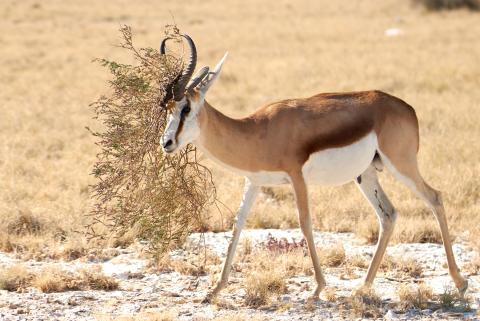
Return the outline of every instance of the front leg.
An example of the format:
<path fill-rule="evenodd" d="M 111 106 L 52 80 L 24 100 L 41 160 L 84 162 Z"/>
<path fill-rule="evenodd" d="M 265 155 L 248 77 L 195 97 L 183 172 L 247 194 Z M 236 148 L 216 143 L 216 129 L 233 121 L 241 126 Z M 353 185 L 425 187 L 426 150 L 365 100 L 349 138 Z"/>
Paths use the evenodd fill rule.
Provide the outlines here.
<path fill-rule="evenodd" d="M 203 302 L 210 302 L 226 284 L 231 268 L 232 261 L 235 253 L 241 231 L 245 224 L 247 216 L 258 194 L 259 190 L 259 186 L 254 186 L 248 178 L 245 181 L 245 185 L 243 197 L 241 204 L 237 212 L 237 218 L 233 228 L 232 239 L 229 245 L 227 254 L 220 277 L 217 284 L 211 292 L 209 292 Z"/>
<path fill-rule="evenodd" d="M 304 180 L 302 171 L 290 173 L 291 180 L 294 190 L 297 204 L 300 227 L 306 240 L 313 265 L 315 273 L 315 278 L 317 283 L 317 287 L 315 291 L 312 295 L 312 300 L 318 300 L 320 292 L 325 287 L 326 283 L 321 270 L 319 259 L 317 254 L 313 236 L 312 225 L 309 207 L 308 193 L 306 184 Z"/>

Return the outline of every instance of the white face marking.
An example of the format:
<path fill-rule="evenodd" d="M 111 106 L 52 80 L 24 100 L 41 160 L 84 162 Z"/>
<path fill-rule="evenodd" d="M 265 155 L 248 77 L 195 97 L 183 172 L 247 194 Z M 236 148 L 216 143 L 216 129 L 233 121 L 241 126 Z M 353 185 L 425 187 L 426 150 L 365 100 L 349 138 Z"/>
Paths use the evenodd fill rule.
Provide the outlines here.
<path fill-rule="evenodd" d="M 165 153 L 172 153 L 179 150 L 187 145 L 197 139 L 200 133 L 200 129 L 198 125 L 198 114 L 203 104 L 203 96 L 197 101 L 190 100 L 185 96 L 181 101 L 175 102 L 175 105 L 171 113 L 168 117 L 167 125 L 161 139 L 161 144 Z"/>

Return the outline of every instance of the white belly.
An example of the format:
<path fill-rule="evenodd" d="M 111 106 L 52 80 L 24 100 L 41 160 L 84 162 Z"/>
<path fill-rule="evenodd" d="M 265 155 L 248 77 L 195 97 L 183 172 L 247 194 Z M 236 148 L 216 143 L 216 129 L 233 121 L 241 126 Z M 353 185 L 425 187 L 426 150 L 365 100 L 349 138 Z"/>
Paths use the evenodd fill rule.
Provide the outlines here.
<path fill-rule="evenodd" d="M 338 148 L 328 149 L 312 154 L 302 169 L 304 177 L 308 184 L 335 185 L 339 185 L 344 184 L 354 179 L 363 173 L 371 163 L 378 147 L 376 133 L 372 132 L 360 140 L 350 145 Z"/>
<path fill-rule="evenodd" d="M 372 132 L 350 145 L 337 148 L 326 149 L 312 154 L 303 167 L 303 175 L 306 180 L 307 184 L 329 185 L 331 186 L 344 184 L 354 179 L 363 173 L 371 163 L 378 147 L 376 133 Z M 289 183 L 289 179 L 287 174 L 283 172 L 257 172 L 253 173 L 243 173 L 251 179 L 254 184 L 263 185 L 277 185 Z"/>

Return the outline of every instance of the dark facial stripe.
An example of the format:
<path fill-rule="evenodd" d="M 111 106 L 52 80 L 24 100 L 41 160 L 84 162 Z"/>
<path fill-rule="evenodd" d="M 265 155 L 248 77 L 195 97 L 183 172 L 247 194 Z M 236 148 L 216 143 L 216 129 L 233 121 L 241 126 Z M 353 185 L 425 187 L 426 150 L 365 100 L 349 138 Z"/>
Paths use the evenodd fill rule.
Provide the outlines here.
<path fill-rule="evenodd" d="M 175 139 L 178 143 L 178 137 L 183 129 L 184 126 L 185 116 L 182 115 L 180 119 L 179 126 L 178 124 L 177 130 L 175 134 Z"/>
<path fill-rule="evenodd" d="M 187 116 L 190 110 L 190 103 L 187 99 L 187 105 L 183 106 L 181 111 L 179 124 L 175 135 L 175 139 L 178 143 L 178 137 L 183 129 L 186 116 Z M 188 107 L 188 111 L 186 113 L 185 111 Z"/>

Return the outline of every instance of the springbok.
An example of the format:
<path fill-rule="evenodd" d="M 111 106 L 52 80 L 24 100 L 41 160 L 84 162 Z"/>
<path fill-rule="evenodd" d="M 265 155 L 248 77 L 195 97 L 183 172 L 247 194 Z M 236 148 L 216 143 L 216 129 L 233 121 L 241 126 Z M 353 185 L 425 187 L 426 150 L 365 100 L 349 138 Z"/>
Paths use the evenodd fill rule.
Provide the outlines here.
<path fill-rule="evenodd" d="M 207 295 L 206 302 L 212 299 L 226 284 L 239 237 L 249 211 L 261 187 L 267 185 L 291 184 L 294 190 L 300 226 L 307 243 L 314 269 L 317 286 L 311 298 L 317 300 L 325 284 L 314 242 L 308 196 L 307 184 L 339 185 L 354 181 L 375 211 L 380 225 L 380 233 L 376 249 L 362 286 L 371 286 L 393 231 L 397 213 L 379 183 L 376 172 L 382 169 L 383 165 L 399 180 L 426 202 L 437 219 L 441 232 L 450 274 L 461 295 L 465 293 L 469 283 L 460 273 L 455 260 L 440 193 L 428 185 L 421 176 L 417 163 L 417 154 L 419 147 L 419 131 L 416 113 L 412 107 L 400 99 L 379 91 L 340 93 L 325 93 L 306 98 L 288 99 L 268 104 L 245 118 L 232 119 L 211 106 L 205 99 L 206 92 L 218 78 L 227 53 L 210 73 L 208 66 L 203 68 L 190 80 L 196 65 L 196 50 L 193 40 L 187 35 L 182 35 L 188 42 L 191 52 L 189 62 L 172 86 L 168 100 L 173 99 L 171 114 L 160 142 L 165 153 L 172 153 L 191 143 L 218 163 L 246 177 L 243 197 L 233 229 L 233 234 L 220 277 L 215 287 Z M 164 55 L 166 38 L 161 42 L 160 51 Z"/>

